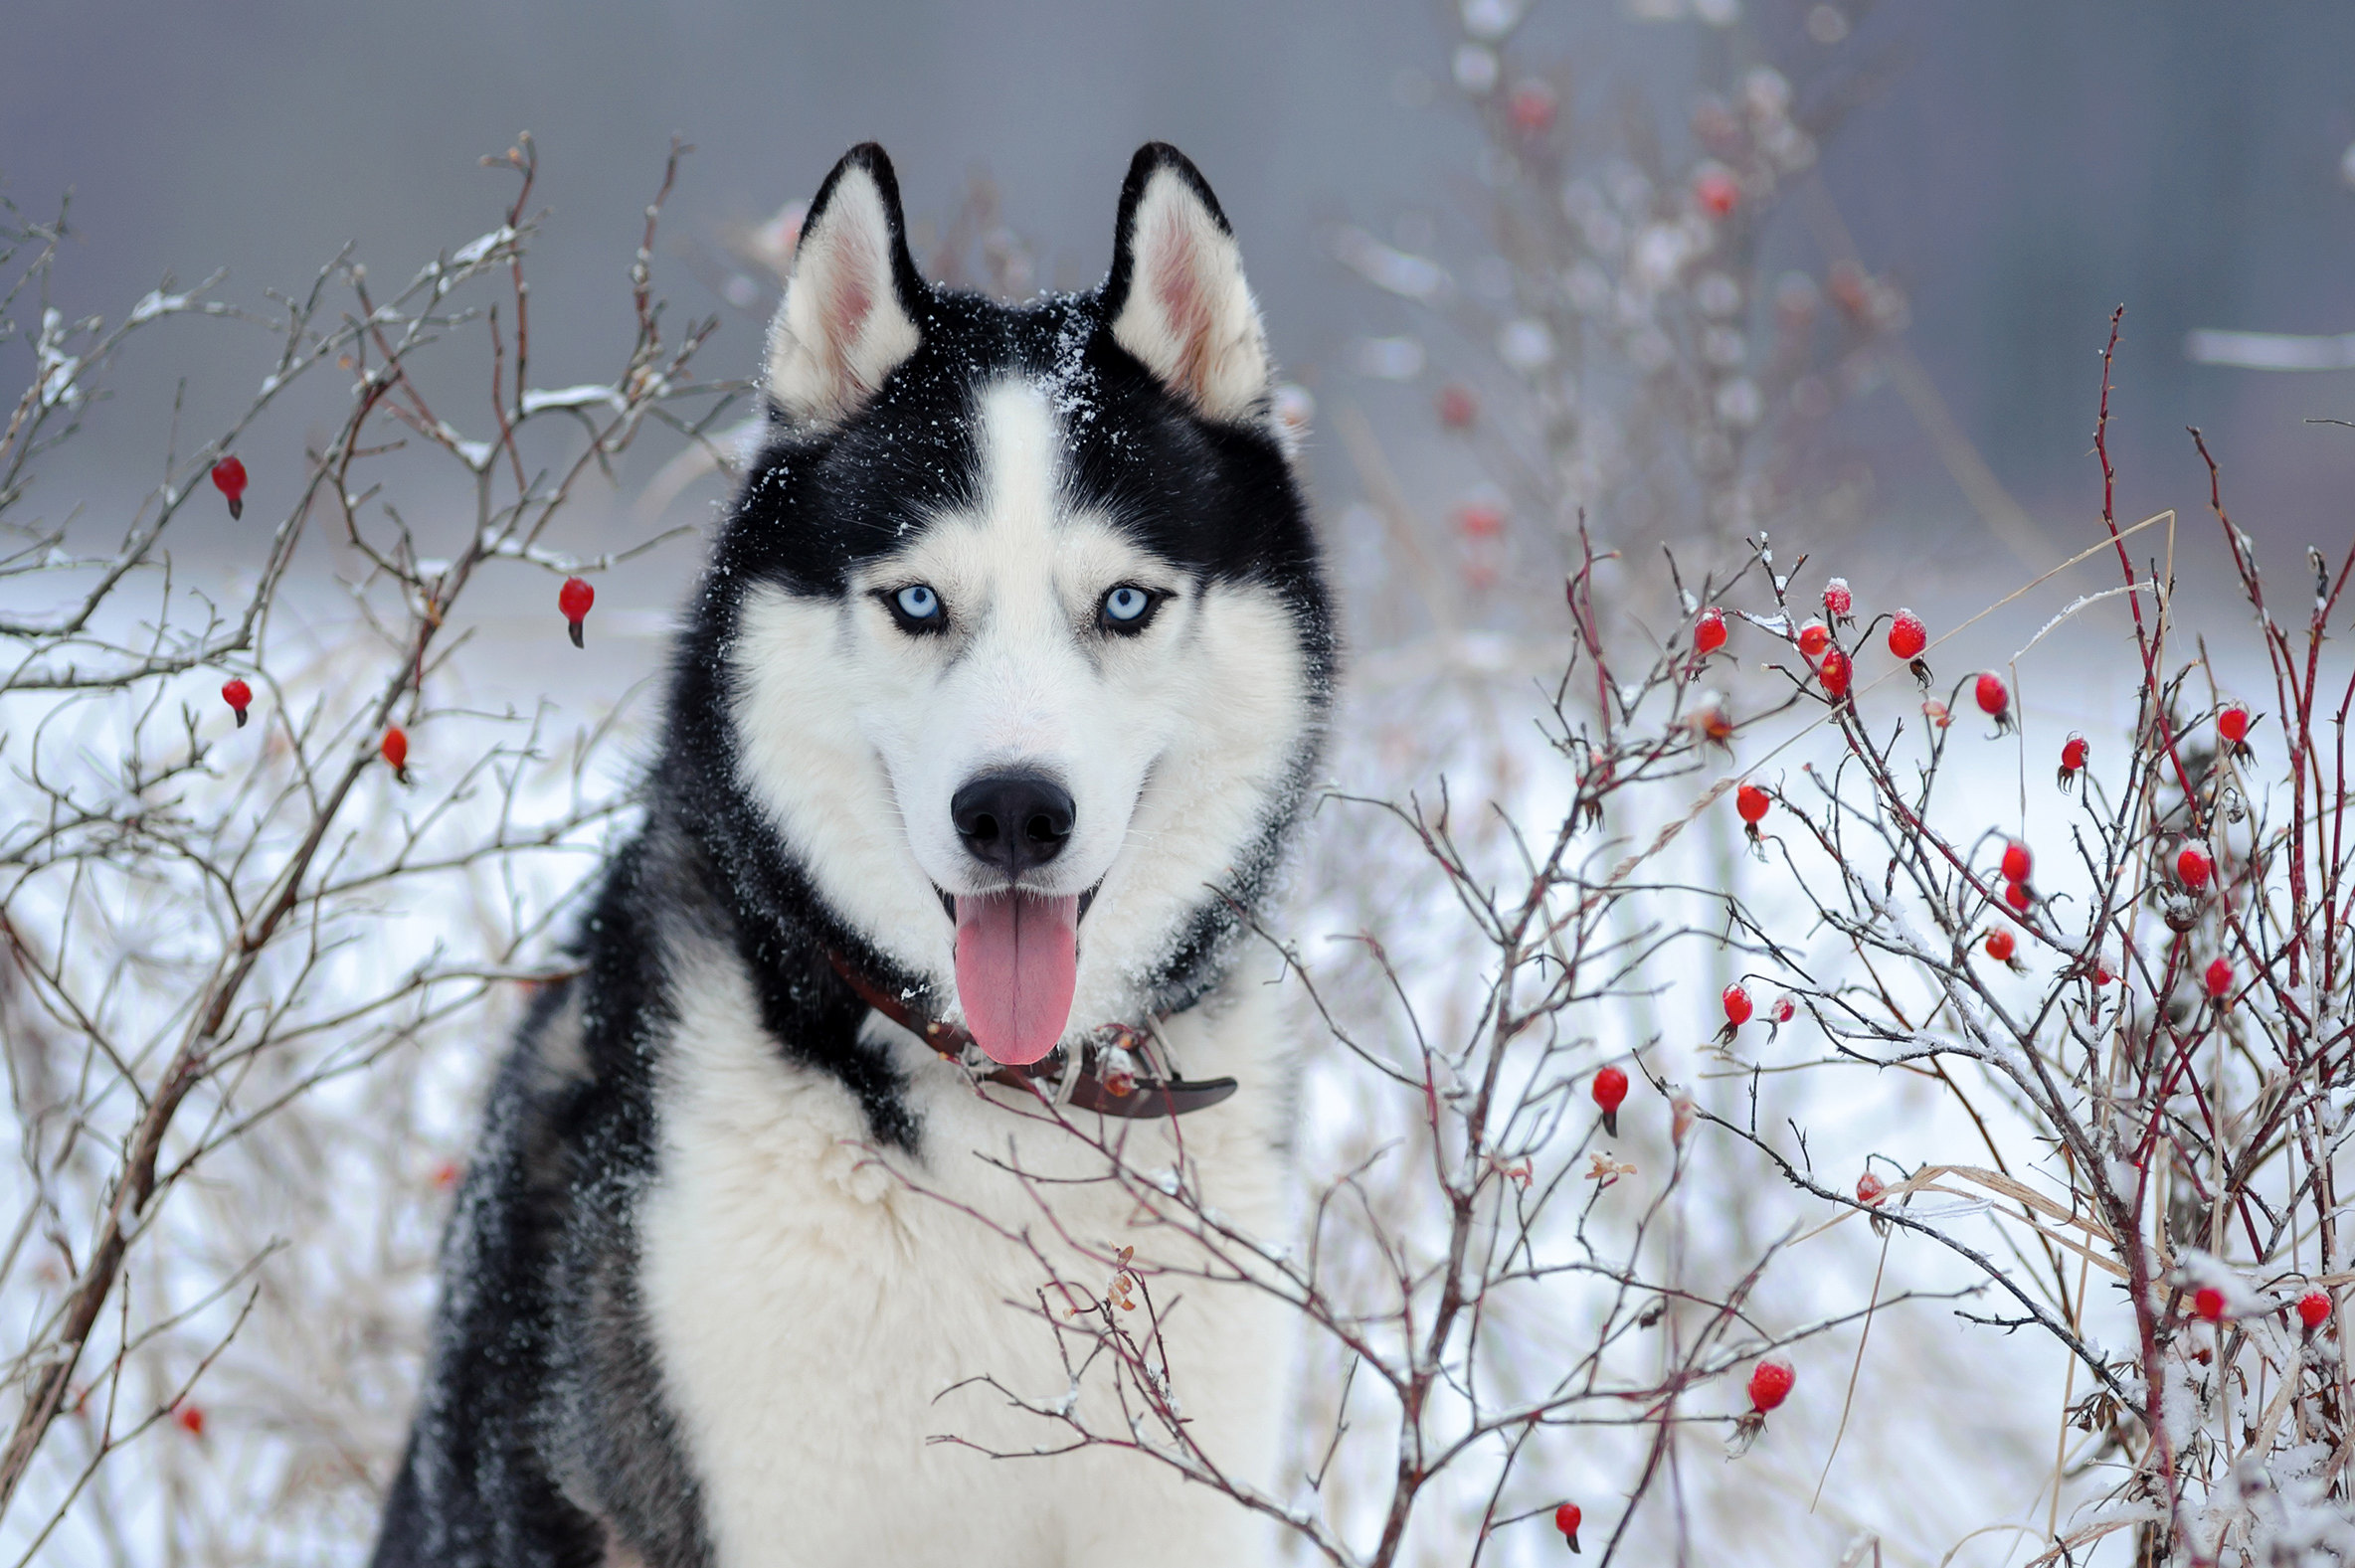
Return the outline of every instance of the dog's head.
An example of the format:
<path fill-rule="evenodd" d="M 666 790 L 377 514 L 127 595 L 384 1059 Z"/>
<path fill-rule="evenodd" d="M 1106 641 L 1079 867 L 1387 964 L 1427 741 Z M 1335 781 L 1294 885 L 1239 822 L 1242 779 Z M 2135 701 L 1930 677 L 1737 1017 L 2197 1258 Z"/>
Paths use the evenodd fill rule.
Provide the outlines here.
<path fill-rule="evenodd" d="M 911 261 L 892 167 L 878 147 L 857 147 L 828 176 L 810 209 L 770 345 L 771 435 L 721 535 L 690 658 L 706 658 L 732 794 L 841 929 L 953 1009 L 998 1061 L 1035 1061 L 1069 1031 L 1188 1000 L 1213 978 L 1223 938 L 1261 892 L 1298 805 L 1325 712 L 1331 645 L 1315 541 L 1270 405 L 1270 355 L 1230 228 L 1199 172 L 1176 149 L 1152 144 L 1138 153 L 1119 201 L 1113 265 L 1098 290 L 1007 307 L 925 283 Z"/>

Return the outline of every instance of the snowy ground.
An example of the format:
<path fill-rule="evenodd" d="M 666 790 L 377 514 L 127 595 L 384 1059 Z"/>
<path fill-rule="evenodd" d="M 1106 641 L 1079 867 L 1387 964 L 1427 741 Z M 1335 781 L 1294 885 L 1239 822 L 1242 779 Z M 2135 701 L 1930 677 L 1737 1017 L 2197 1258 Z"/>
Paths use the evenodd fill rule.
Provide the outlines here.
<path fill-rule="evenodd" d="M 41 1556 L 51 1562 L 359 1561 L 421 1354 L 431 1256 L 453 1164 L 464 1157 L 474 1095 L 523 994 L 508 984 L 477 1008 L 313 1093 L 175 1195 L 153 1249 L 162 1267 L 130 1284 L 143 1310 L 187 1305 L 260 1256 L 253 1319 L 190 1395 L 205 1422 L 160 1424 L 113 1466 Z M 1747 1457 L 1728 1463 L 1714 1432 L 1690 1433 L 1630 1540 L 1625 1561 L 1665 1561 L 1681 1516 L 1695 1562 L 1831 1564 L 1869 1533 L 1887 1564 L 1994 1565 L 2026 1561 L 2055 1516 L 2055 1458 L 2088 1443 L 2059 1420 L 2074 1379 L 2055 1344 L 1962 1324 L 1944 1305 L 1913 1304 L 1810 1341 L 1797 1352 L 1799 1390 Z M 550 745 L 612 720 L 613 739 L 584 776 L 591 793 L 620 788 L 644 753 L 669 617 L 695 555 L 690 541 L 602 584 L 584 652 L 567 645 L 547 577 L 520 571 L 485 584 L 460 630 L 474 639 L 412 742 L 421 780 L 541 708 Z M 1447 775 L 1462 821 L 1491 799 L 1540 829 L 1556 819 L 1569 782 L 1535 727 L 1568 639 L 1471 634 L 1363 649 L 1338 724 L 1330 777 L 1350 792 L 1400 797 Z M 1912 1288 L 1949 1290 L 1973 1282 L 1956 1260 L 1902 1234 L 1888 1243 L 1775 1182 L 1759 1160 L 1706 1136 L 1675 1212 L 1677 1265 L 1695 1284 L 1723 1283 L 1766 1241 L 1802 1229 L 1752 1304 L 1760 1322 L 1787 1326 Z M 2071 730 L 2115 757 L 2134 684 L 2114 601 L 2070 620 L 2018 665 L 2022 735 L 1993 741 L 1976 714 L 1958 716 L 1943 797 L 1951 834 L 1997 828 L 2041 845 L 2044 892 L 2066 893 L 2068 800 L 2052 786 L 2052 759 Z M 1313 955 L 1323 936 L 1381 931 L 1436 1018 L 1461 1007 L 1469 947 L 1438 884 L 1398 829 L 1329 804 L 1313 828 L 1290 924 Z M 1652 996 L 1584 1022 L 1599 1060 L 1645 1045 L 1656 1070 L 1730 1116 L 1751 1093 L 1751 1071 L 1820 1061 L 1823 1043 L 1801 1022 L 1770 1042 L 1753 1027 L 1726 1058 L 1710 1050 L 1721 987 L 1745 967 L 1740 956 L 1698 936 L 1659 961 Z M 1761 1121 L 1803 1128 L 1814 1164 L 1844 1186 L 1874 1153 L 1904 1163 L 1981 1160 L 1979 1135 L 1945 1096 L 1907 1074 L 1837 1066 L 1760 1077 Z M 1661 859 L 1662 877 L 1702 889 L 1733 887 L 1822 963 L 1840 962 L 1770 867 L 1741 853 L 1728 799 L 1684 833 Z M 1549 1438 L 1523 1467 L 1508 1511 L 1576 1495 L 1596 1533 L 1613 1526 L 1645 1433 Z M 1307 1172 L 1331 1171 L 1401 1115 L 1331 1049 L 1314 1049 L 1302 1145 Z M 2097 559 L 1931 650 L 1941 681 L 2010 659 L 2071 599 L 2109 581 Z M 1724 772 L 1760 775 L 1797 795 L 1806 766 L 1835 760 L 1831 732 L 1795 725 L 1743 738 Z M 1640 1083 L 1616 1150 L 1638 1169 L 1601 1202 L 1633 1213 L 1668 1163 L 1665 1106 Z M 1585 1305 L 1570 1287 L 1515 1319 L 1513 1355 L 1535 1366 L 1578 1346 Z M 385 908 L 379 946 L 347 960 L 385 970 L 416 958 L 459 906 L 432 900 Z M 1456 1563 L 1485 1496 L 1462 1487 L 1420 1524 L 1409 1561 Z M 524 862 L 515 896 L 543 907 L 585 874 L 601 831 Z M 1335 1518 L 1359 1538 L 1382 1457 L 1374 1442 L 1345 1450 Z M 1912 682 L 1883 656 L 1860 669 L 1867 713 L 1920 724 Z M 1771 693 L 1760 633 L 1738 629 L 1723 682 L 1738 709 Z M 1606 823 L 1607 855 L 1649 840 L 1715 781 L 1646 800 L 1647 818 Z M 1498 1537 L 1489 1561 L 1556 1563 L 1559 1543 L 1536 1518 Z M 1941 1221 L 1979 1248 L 2009 1256 L 1998 1219 L 1950 1202 Z M 349 611 L 324 577 L 297 583 L 291 604 L 328 627 Z M 1993 598 L 1915 594 L 1935 636 Z M 157 1368 L 182 1370 L 235 1301 L 203 1311 Z M 209 736 L 236 742 L 206 680 L 191 676 L 188 697 Z M 1304 1410 L 1338 1373 L 1327 1352 L 1304 1362 Z M 1997 1111 L 1996 1133 L 2021 1166 L 2041 1151 Z M 570 785 L 554 764 L 525 792 L 549 809 Z M 1731 1380 L 1695 1397 L 1702 1409 L 1739 1409 Z M 1473 848 L 1507 871 L 1508 840 L 1491 830 Z M 1709 927 L 1706 898 L 1656 918 Z M 2084 1498 L 2099 1477 L 2062 1488 L 2060 1515 Z M 2211 640 L 2226 668 L 2253 651 Z M 37 1303 L 23 1287 L 9 1308 L 21 1321 Z M 39 1480 L 52 1498 L 68 1481 L 62 1469 Z M 324 665 L 289 681 L 333 679 Z"/>

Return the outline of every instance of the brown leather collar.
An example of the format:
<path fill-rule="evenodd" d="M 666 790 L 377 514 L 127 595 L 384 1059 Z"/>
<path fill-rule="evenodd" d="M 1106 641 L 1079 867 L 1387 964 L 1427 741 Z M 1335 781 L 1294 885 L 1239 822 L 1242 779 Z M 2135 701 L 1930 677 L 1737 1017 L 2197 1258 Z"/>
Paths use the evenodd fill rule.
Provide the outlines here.
<path fill-rule="evenodd" d="M 1143 1036 L 1126 1024 L 1101 1025 L 1082 1045 L 1076 1068 L 1069 1062 L 1067 1048 L 1059 1045 L 1038 1062 L 1018 1066 L 996 1065 L 993 1071 L 975 1073 L 980 1080 L 1032 1091 L 1048 1100 L 1122 1119 L 1174 1117 L 1221 1103 L 1237 1091 L 1237 1081 L 1230 1077 L 1194 1081 L 1147 1077 L 1124 1065 L 1146 1056 Z M 956 1024 L 924 1017 L 861 973 L 841 955 L 828 946 L 826 955 L 835 971 L 864 1003 L 918 1037 L 944 1059 L 961 1063 L 980 1049 L 969 1031 Z M 1060 1084 L 1066 1073 L 1076 1073 L 1066 1090 Z"/>

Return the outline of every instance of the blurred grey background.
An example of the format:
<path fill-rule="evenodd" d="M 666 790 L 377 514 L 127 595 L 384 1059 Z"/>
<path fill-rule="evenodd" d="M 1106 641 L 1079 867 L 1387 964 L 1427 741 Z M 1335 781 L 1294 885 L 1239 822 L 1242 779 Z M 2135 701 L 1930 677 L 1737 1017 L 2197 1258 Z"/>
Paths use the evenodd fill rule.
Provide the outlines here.
<path fill-rule="evenodd" d="M 695 253 L 660 261 L 676 310 L 724 317 L 705 374 L 752 373 L 761 311 L 730 306 L 720 235 L 808 194 L 846 144 L 879 138 L 898 162 L 912 220 L 945 223 L 977 166 L 1002 186 L 1007 222 L 1038 250 L 1041 284 L 1086 285 L 1106 264 L 1116 187 L 1136 143 L 1170 138 L 1201 163 L 1234 220 L 1282 358 L 1325 404 L 1393 391 L 1358 385 L 1345 365 L 1353 335 L 1395 329 L 1385 300 L 1334 263 L 1329 236 L 1344 221 L 1388 235 L 1403 213 L 1429 214 L 1457 256 L 1479 245 L 1471 214 L 1480 138 L 1447 67 L 1462 26 L 1453 8 L 1415 0 L 1207 0 L 1148 6 L 872 0 L 859 4 L 516 0 L 157 4 L 87 0 L 14 7 L 0 61 L 0 191 L 37 216 L 71 189 L 73 236 L 53 286 L 62 309 L 117 315 L 167 271 L 186 282 L 226 266 L 221 298 L 297 286 L 347 240 L 386 276 L 491 227 L 512 181 L 475 165 L 527 126 L 539 140 L 550 223 L 535 256 L 536 382 L 548 386 L 606 371 L 626 339 L 624 267 L 672 131 L 695 143 L 668 225 Z M 1831 43 L 1808 30 L 1814 6 L 1749 0 L 1734 28 L 1648 25 L 1676 0 L 1578 0 L 1541 8 L 1529 26 L 1576 72 L 1589 113 L 1646 90 L 1671 103 L 1699 49 L 1770 49 L 1807 97 L 1810 51 L 1847 57 L 1845 124 L 1826 139 L 1822 174 L 1868 265 L 1905 288 L 1913 352 L 1997 474 L 2061 538 L 2079 541 L 2099 492 L 2087 449 L 2108 308 L 2129 306 L 2118 408 L 2123 511 L 2201 499 L 2184 424 L 2204 426 L 2225 460 L 2243 525 L 2285 546 L 2342 536 L 2355 432 L 2305 421 L 2355 415 L 2355 373 L 2282 374 L 2191 364 L 2184 334 L 2201 326 L 2327 335 L 2355 330 L 2355 198 L 2345 160 L 2355 136 L 2355 7 L 2315 0 L 2233 7 L 2192 0 L 1884 0 Z M 251 388 L 256 365 L 213 363 L 219 331 L 191 321 L 142 348 L 148 385 L 96 413 L 67 471 L 93 501 L 152 481 L 170 379 L 187 376 L 192 413 Z M 1885 390 L 1842 412 L 1841 437 L 1870 454 L 1877 482 L 1875 526 L 1953 552 L 1977 548 L 1975 517 L 1903 406 Z M 1786 213 L 1771 243 L 1820 265 L 1821 252 Z M 1326 446 L 1318 456 L 1329 505 L 1354 482 Z"/>

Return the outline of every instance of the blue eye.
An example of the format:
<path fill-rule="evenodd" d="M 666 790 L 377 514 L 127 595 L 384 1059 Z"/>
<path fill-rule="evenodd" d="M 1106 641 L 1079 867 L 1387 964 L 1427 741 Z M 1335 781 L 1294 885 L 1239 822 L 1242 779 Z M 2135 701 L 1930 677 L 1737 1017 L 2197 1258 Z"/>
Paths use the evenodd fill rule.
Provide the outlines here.
<path fill-rule="evenodd" d="M 928 621 L 937 619 L 941 613 L 941 604 L 935 591 L 928 586 L 919 584 L 900 589 L 893 597 L 894 606 L 906 619 L 913 621 Z"/>
<path fill-rule="evenodd" d="M 1103 613 L 1108 622 L 1133 624 L 1141 620 L 1154 604 L 1153 596 L 1143 589 L 1130 585 L 1123 585 L 1110 590 L 1103 603 Z"/>

